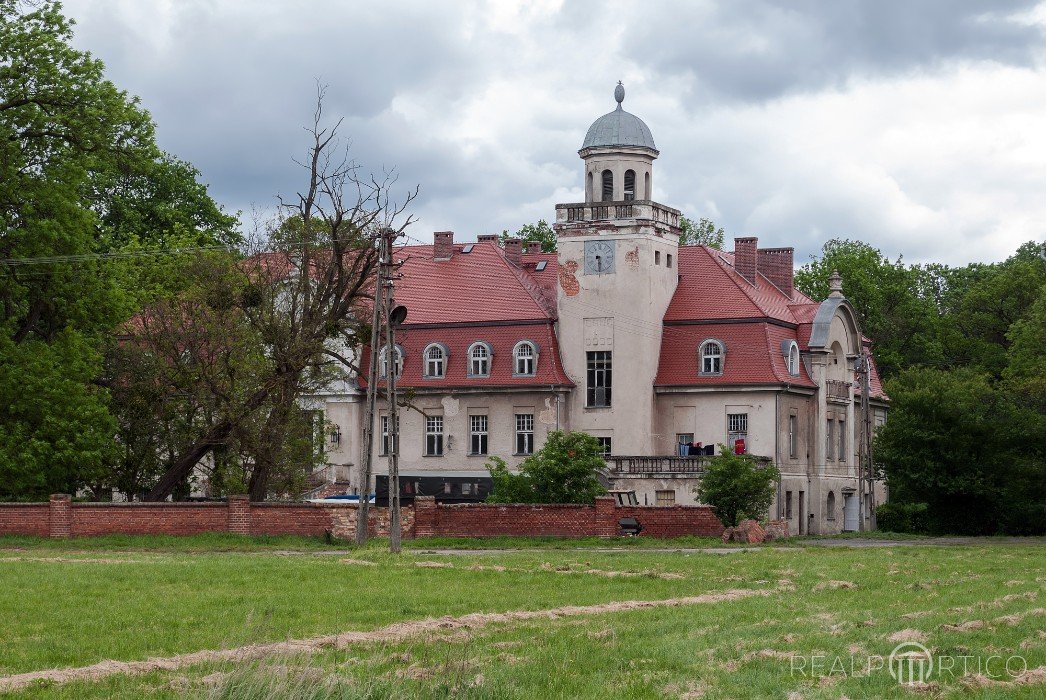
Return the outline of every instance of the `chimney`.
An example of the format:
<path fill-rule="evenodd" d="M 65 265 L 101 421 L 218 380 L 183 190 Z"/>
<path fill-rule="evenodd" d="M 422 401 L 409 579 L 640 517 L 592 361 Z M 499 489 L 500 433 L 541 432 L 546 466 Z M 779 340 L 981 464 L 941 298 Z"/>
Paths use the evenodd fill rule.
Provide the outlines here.
<path fill-rule="evenodd" d="M 794 248 L 774 248 L 758 249 L 758 271 L 766 277 L 790 299 L 792 299 L 794 290 L 793 261 Z"/>
<path fill-rule="evenodd" d="M 434 253 L 433 260 L 440 261 L 450 260 L 453 253 L 454 231 L 434 232 Z"/>
<path fill-rule="evenodd" d="M 734 269 L 753 285 L 757 284 L 758 257 L 757 248 L 758 239 L 755 237 L 734 238 Z"/>
<path fill-rule="evenodd" d="M 479 234 L 477 237 L 477 242 L 479 243 L 496 242 L 498 238 L 497 234 Z"/>
<path fill-rule="evenodd" d="M 522 262 L 521 258 L 522 254 L 522 239 L 506 239 L 504 246 L 504 252 L 506 260 L 517 267 L 520 267 Z"/>

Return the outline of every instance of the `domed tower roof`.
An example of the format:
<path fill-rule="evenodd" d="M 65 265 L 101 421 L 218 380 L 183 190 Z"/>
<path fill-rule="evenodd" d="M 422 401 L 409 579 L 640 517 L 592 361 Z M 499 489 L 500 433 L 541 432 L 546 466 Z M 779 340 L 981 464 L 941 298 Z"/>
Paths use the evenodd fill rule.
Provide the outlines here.
<path fill-rule="evenodd" d="M 622 109 L 625 92 L 620 80 L 615 90 L 615 98 L 618 104 L 615 110 L 598 118 L 589 128 L 582 146 L 582 151 L 588 148 L 627 147 L 635 147 L 649 149 L 658 153 L 649 127 L 638 117 Z"/>

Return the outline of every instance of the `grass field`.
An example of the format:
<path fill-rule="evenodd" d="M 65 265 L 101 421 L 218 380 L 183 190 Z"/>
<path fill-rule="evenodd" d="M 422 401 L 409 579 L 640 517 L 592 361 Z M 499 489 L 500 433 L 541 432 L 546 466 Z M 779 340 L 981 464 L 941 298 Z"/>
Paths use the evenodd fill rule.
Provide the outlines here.
<path fill-rule="evenodd" d="M 38 680 L 11 692 L 23 697 L 345 697 L 554 697 L 819 698 L 912 697 L 914 690 L 900 686 L 888 673 L 884 661 L 901 640 L 918 641 L 953 669 L 928 677 L 921 696 L 1040 697 L 1046 696 L 1046 614 L 1042 599 L 1046 573 L 1046 547 L 1040 539 L 1018 544 L 988 540 L 965 546 L 898 546 L 867 548 L 787 546 L 702 554 L 666 551 L 634 538 L 610 553 L 604 540 L 573 542 L 500 541 L 516 550 L 433 555 L 424 550 L 479 543 L 428 541 L 396 558 L 379 548 L 337 552 L 316 539 L 211 537 L 191 538 L 105 538 L 64 542 L 0 537 L 0 689 L 18 673 L 83 667 L 109 660 L 167 659 L 166 667 L 134 674 L 106 665 L 86 681 L 73 676 Z M 172 659 L 176 655 L 351 632 L 369 633 L 243 654 Z M 613 608 L 606 603 L 686 599 L 675 605 Z M 556 614 L 490 617 L 475 613 L 558 610 Z M 438 623 L 400 625 L 447 615 Z"/>

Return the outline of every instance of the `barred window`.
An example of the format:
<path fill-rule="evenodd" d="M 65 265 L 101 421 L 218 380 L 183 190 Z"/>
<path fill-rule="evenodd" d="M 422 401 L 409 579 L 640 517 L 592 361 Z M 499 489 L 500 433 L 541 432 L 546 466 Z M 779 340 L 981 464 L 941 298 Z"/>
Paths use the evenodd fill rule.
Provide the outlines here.
<path fill-rule="evenodd" d="M 739 413 L 737 414 L 727 414 L 728 432 L 728 447 L 733 448 L 737 440 L 745 440 L 747 444 L 748 413 Z"/>
<path fill-rule="evenodd" d="M 515 414 L 515 420 L 516 454 L 527 455 L 534 453 L 534 414 Z"/>
<path fill-rule="evenodd" d="M 470 423 L 470 454 L 475 455 L 486 455 L 488 452 L 488 415 L 472 415 L 469 417 Z"/>
<path fill-rule="evenodd" d="M 444 451 L 443 444 L 443 416 L 428 416 L 426 419 L 425 452 L 425 456 L 442 456 Z"/>

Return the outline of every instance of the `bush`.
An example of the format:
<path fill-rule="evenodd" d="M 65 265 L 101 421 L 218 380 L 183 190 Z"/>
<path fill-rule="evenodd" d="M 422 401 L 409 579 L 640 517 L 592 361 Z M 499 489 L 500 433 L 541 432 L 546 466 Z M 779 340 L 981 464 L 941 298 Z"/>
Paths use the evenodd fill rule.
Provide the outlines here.
<path fill-rule="evenodd" d="M 597 471 L 606 467 L 599 441 L 586 433 L 555 431 L 549 433 L 544 446 L 521 462 L 519 474 L 512 474 L 501 457 L 492 457 L 486 464 L 493 481 L 493 491 L 486 501 L 496 503 L 593 503 L 596 496 L 606 493 L 597 476 Z"/>
<path fill-rule="evenodd" d="M 774 465 L 761 466 L 753 456 L 747 454 L 735 455 L 731 449 L 724 445 L 720 445 L 720 454 L 712 458 L 697 490 L 698 497 L 702 502 L 714 507 L 721 522 L 728 527 L 736 526 L 740 520 L 748 518 L 763 519 L 772 503 L 780 473 Z"/>
<path fill-rule="evenodd" d="M 876 519 L 878 529 L 891 532 L 925 534 L 929 532 L 928 504 L 922 503 L 887 502 L 880 505 L 876 508 Z"/>

